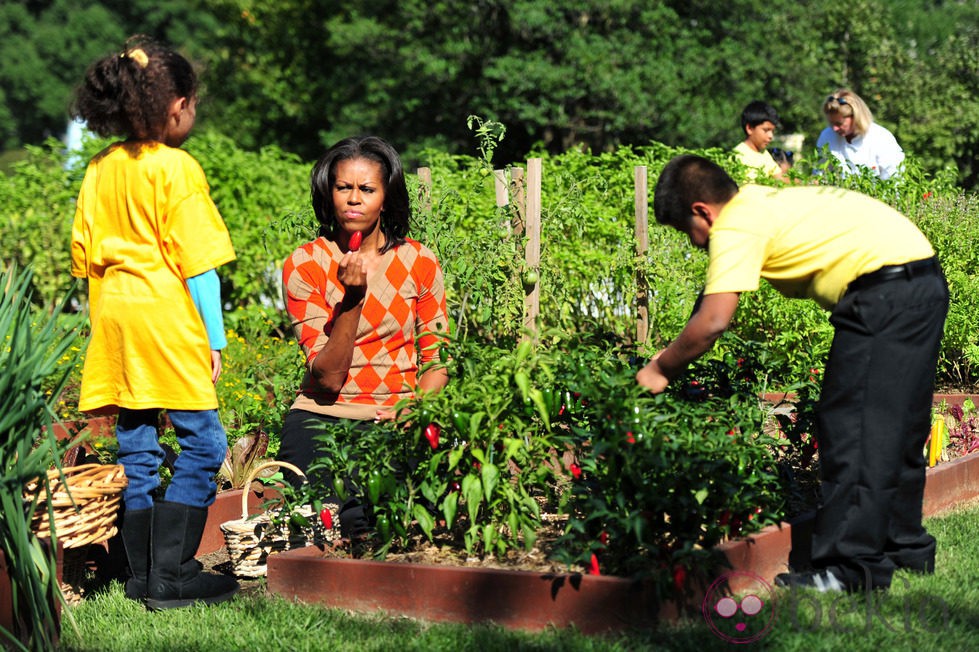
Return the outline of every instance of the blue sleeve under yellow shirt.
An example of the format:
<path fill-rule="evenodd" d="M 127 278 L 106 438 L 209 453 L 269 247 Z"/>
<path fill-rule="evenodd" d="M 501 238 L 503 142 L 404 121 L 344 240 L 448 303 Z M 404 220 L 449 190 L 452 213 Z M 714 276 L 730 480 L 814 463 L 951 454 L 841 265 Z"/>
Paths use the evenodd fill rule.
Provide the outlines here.
<path fill-rule="evenodd" d="M 709 243 L 709 260 L 705 294 L 758 290 L 760 277 L 766 279 L 782 294 L 791 298 L 811 298 L 827 309 L 832 309 L 855 278 L 883 267 L 933 257 L 934 251 L 928 240 L 909 219 L 884 203 L 856 192 L 825 186 L 774 188 L 746 184 L 722 209 L 711 227 Z"/>

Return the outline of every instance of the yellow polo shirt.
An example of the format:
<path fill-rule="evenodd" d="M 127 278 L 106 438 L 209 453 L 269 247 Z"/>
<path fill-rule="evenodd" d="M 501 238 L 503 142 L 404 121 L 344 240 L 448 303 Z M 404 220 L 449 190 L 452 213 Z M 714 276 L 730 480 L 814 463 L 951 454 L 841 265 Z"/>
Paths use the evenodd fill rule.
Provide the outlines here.
<path fill-rule="evenodd" d="M 757 176 L 759 170 L 769 176 L 774 177 L 781 172 L 781 167 L 774 159 L 769 151 L 758 152 L 754 150 L 743 141 L 733 148 L 740 162 L 749 168 L 748 173 L 748 178 L 754 180 Z"/>
<path fill-rule="evenodd" d="M 84 363 L 79 409 L 83 411 L 122 407 L 133 409 L 162 408 L 189 410 L 216 409 L 217 399 L 211 376 L 210 349 L 204 325 L 184 281 L 235 259 L 228 231 L 210 196 L 204 173 L 197 161 L 185 151 L 151 141 L 115 143 L 95 157 L 88 166 L 77 201 L 72 233 L 72 276 L 88 279 L 91 336 Z"/>
<path fill-rule="evenodd" d="M 710 230 L 708 268 L 705 294 L 758 290 L 760 278 L 765 278 L 782 294 L 791 298 L 811 298 L 827 309 L 832 309 L 855 278 L 883 267 L 933 257 L 934 251 L 928 240 L 910 220 L 884 203 L 856 192 L 825 186 L 774 188 L 746 184 L 720 212 Z"/>

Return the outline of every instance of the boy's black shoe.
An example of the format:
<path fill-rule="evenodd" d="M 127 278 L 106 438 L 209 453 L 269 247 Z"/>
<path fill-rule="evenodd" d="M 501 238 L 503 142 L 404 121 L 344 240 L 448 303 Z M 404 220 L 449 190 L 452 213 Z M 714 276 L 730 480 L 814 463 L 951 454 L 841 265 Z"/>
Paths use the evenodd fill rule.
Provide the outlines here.
<path fill-rule="evenodd" d="M 831 570 L 825 569 L 823 570 L 811 570 L 800 572 L 793 572 L 781 573 L 774 578 L 776 586 L 787 588 L 805 588 L 812 589 L 822 592 L 843 592 L 849 589 Z"/>

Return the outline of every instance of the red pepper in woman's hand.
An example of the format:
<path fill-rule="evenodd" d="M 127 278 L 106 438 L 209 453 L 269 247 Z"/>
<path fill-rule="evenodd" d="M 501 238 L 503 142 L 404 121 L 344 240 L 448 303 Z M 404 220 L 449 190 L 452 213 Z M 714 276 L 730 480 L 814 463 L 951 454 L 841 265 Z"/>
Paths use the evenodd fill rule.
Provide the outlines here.
<path fill-rule="evenodd" d="M 349 244 L 349 251 L 354 252 L 358 251 L 361 245 L 363 234 L 359 231 L 353 233 L 350 237 Z"/>
<path fill-rule="evenodd" d="M 433 450 L 438 448 L 440 436 L 441 427 L 434 423 L 430 423 L 425 427 L 424 434 L 430 445 Z"/>
<path fill-rule="evenodd" d="M 332 513 L 328 507 L 324 507 L 321 511 L 319 515 L 324 528 L 328 530 L 332 529 L 333 525 Z"/>

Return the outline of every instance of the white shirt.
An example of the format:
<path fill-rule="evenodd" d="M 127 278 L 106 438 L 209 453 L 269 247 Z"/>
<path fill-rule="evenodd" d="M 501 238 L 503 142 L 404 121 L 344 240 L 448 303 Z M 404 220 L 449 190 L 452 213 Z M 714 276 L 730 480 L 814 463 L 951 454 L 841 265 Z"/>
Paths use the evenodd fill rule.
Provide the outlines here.
<path fill-rule="evenodd" d="M 898 172 L 905 156 L 903 151 L 890 131 L 876 123 L 872 123 L 864 136 L 856 135 L 850 143 L 827 126 L 821 133 L 816 143 L 817 150 L 828 144 L 830 151 L 839 162 L 844 163 L 844 171 L 854 171 L 857 166 L 864 166 L 872 169 L 876 175 L 883 179 L 889 178 Z"/>

